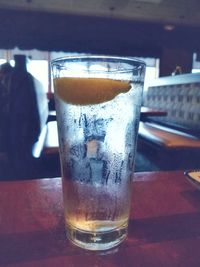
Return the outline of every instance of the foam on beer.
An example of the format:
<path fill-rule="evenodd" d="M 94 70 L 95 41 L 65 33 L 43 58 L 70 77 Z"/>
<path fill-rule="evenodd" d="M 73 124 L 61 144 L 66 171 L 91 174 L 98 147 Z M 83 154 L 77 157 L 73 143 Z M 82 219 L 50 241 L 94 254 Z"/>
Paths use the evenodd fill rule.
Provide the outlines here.
<path fill-rule="evenodd" d="M 103 78 L 69 78 L 64 77 L 64 78 L 54 78 L 55 91 L 58 97 L 65 101 L 65 102 L 77 105 L 84 105 L 97 104 L 109 101 L 116 97 L 118 94 L 127 92 L 131 89 L 131 85 L 125 81 L 115 80 Z"/>

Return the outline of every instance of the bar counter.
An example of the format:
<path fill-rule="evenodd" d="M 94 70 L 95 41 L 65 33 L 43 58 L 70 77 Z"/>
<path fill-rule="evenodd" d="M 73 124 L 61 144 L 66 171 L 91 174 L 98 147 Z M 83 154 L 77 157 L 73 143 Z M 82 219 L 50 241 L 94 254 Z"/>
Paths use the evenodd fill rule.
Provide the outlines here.
<path fill-rule="evenodd" d="M 23 266 L 34 267 L 51 267 L 58 266 L 77 267 L 75 266 L 88 267 L 157 267 L 191 267 L 200 266 L 200 193 L 185 177 L 183 171 L 178 171 L 174 172 L 156 172 L 136 173 L 134 178 L 132 204 L 128 238 L 120 246 L 108 251 L 96 252 L 87 251 L 73 245 L 65 238 L 61 182 L 61 178 L 39 179 L 24 181 L 18 181 L 0 182 L 0 266 L 25 267 Z"/>

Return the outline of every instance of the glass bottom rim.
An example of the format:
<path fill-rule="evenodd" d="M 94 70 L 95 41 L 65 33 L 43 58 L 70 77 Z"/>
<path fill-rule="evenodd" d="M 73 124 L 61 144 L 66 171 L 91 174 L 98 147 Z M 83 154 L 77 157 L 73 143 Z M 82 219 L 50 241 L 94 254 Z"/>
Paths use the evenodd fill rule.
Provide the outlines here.
<path fill-rule="evenodd" d="M 127 223 L 117 228 L 113 229 L 109 231 L 93 232 L 78 229 L 69 224 L 66 225 L 66 234 L 68 239 L 75 245 L 82 248 L 89 250 L 99 251 L 103 250 L 107 250 L 117 246 L 126 238 L 127 234 Z"/>

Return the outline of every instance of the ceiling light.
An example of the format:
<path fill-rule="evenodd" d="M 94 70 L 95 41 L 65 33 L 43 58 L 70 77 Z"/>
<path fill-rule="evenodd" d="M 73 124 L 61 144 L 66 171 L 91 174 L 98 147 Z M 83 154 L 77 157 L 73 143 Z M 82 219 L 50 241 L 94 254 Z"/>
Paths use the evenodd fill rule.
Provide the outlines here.
<path fill-rule="evenodd" d="M 175 28 L 176 27 L 172 24 L 168 24 L 164 25 L 164 30 L 169 31 L 173 31 Z"/>

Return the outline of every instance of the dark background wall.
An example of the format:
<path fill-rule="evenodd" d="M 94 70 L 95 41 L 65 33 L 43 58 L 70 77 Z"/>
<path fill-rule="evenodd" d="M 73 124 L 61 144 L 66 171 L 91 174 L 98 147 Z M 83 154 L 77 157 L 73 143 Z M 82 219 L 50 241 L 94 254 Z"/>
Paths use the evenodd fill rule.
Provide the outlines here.
<path fill-rule="evenodd" d="M 0 27 L 0 49 L 10 49 L 17 46 L 22 49 L 31 49 L 35 48 L 40 50 L 55 51 L 78 52 L 117 55 L 130 56 L 153 57 L 160 58 L 160 76 L 170 75 L 176 64 L 182 65 L 183 72 L 190 72 L 192 64 L 192 53 L 200 51 L 200 27 L 177 25 L 173 31 L 166 31 L 162 22 L 157 23 L 117 19 L 105 17 L 106 18 L 99 17 L 63 14 L 58 14 L 43 12 L 0 9 L 0 16 L 1 20 Z"/>

